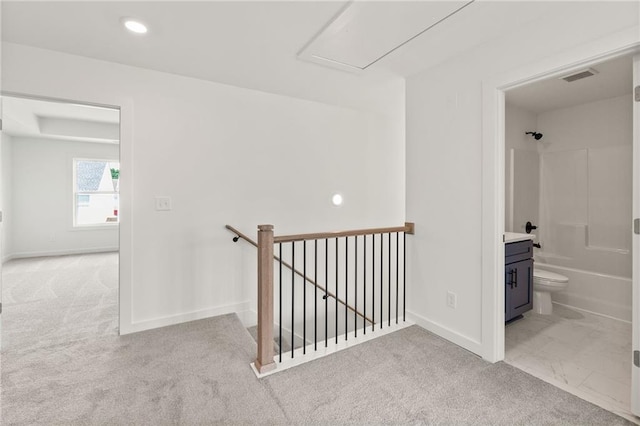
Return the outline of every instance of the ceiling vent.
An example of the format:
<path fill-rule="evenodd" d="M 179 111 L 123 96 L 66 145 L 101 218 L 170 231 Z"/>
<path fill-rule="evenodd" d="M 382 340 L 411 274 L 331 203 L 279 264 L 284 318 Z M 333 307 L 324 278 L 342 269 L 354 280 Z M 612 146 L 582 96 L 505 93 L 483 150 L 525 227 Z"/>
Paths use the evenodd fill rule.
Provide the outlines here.
<path fill-rule="evenodd" d="M 598 74 L 598 73 L 599 72 L 592 68 L 588 68 L 588 69 L 581 70 L 570 75 L 565 76 L 560 78 L 563 80 L 567 82 L 572 82 Z"/>

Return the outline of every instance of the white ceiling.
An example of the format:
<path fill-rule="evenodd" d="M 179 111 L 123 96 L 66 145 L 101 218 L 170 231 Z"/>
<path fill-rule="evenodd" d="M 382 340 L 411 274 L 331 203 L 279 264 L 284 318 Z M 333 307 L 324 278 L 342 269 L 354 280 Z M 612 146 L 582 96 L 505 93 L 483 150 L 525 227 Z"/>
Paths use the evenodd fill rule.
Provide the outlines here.
<path fill-rule="evenodd" d="M 554 25 L 564 25 L 558 21 L 598 2 L 574 2 L 550 1 L 498 1 L 476 0 L 432 28 L 435 17 L 426 10 L 447 10 L 466 1 L 388 1 L 367 9 L 367 14 L 357 13 L 349 31 L 369 35 L 367 40 L 351 40 L 354 49 L 347 49 L 342 59 L 357 61 L 358 43 L 366 43 L 373 53 L 387 51 L 394 45 L 406 41 L 420 28 L 428 30 L 359 73 L 346 72 L 300 60 L 297 55 L 350 4 L 345 1 L 77 1 L 60 2 L 2 1 L 2 39 L 6 41 L 48 49 L 295 97 L 366 108 L 371 101 L 371 93 L 395 78 L 408 76 L 440 63 L 491 40 L 505 36 L 539 19 L 554 18 Z M 123 29 L 120 22 L 122 17 L 137 17 L 149 25 L 149 33 L 144 36 L 132 35 Z M 617 6 L 619 17 L 621 9 L 637 10 L 631 1 L 625 6 Z M 407 22 L 407 11 L 413 18 Z"/>
<path fill-rule="evenodd" d="M 178 2 L 83 1 L 52 2 L 2 2 L 2 38 L 6 41 L 65 52 L 88 57 L 259 90 L 332 103 L 331 90 L 344 88 L 347 94 L 353 91 L 355 99 L 370 88 L 369 81 L 379 79 L 371 75 L 361 79 L 351 74 L 328 69 L 296 59 L 296 55 L 307 41 L 344 6 L 344 2 L 244 2 Z M 128 33 L 120 24 L 121 17 L 135 17 L 145 22 L 149 28 L 148 34 L 141 36 Z"/>
<path fill-rule="evenodd" d="M 83 141 L 90 142 L 119 143 L 119 111 L 114 109 L 66 103 L 52 102 L 7 96 L 3 96 L 2 100 L 3 114 L 3 132 L 11 136 L 21 137 Z"/>
<path fill-rule="evenodd" d="M 409 75 L 490 39 L 518 25 L 524 20 L 534 19 L 552 6 L 552 2 L 522 3 L 517 9 L 504 2 L 495 3 L 478 0 L 368 69 L 366 73 L 357 75 L 323 67 L 297 59 L 297 54 L 307 44 L 344 9 L 347 3 L 338 1 L 238 2 L 203 1 L 197 2 L 99 2 L 20 2 L 4 1 L 2 5 L 2 38 L 6 41 L 65 52 L 84 56 L 276 93 L 332 103 L 331 93 L 340 93 L 342 97 L 365 97 L 371 86 L 388 79 L 390 75 Z M 395 38 L 404 31 L 403 15 L 390 13 L 387 6 L 377 13 L 383 13 L 387 23 L 378 29 L 380 39 Z M 121 17 L 137 17 L 149 25 L 149 34 L 139 37 L 126 32 L 120 24 Z M 407 2 L 397 1 L 386 4 L 401 10 L 410 6 Z M 500 10 L 508 14 L 515 13 L 514 19 L 495 19 Z M 425 16 L 424 29 L 431 25 L 430 16 Z"/>
<path fill-rule="evenodd" d="M 632 56 L 625 56 L 620 58 L 592 66 L 598 73 L 592 76 L 569 83 L 559 78 L 551 78 L 507 91 L 505 95 L 506 102 L 538 114 L 543 112 L 577 105 L 632 93 L 633 81 L 633 75 Z"/>

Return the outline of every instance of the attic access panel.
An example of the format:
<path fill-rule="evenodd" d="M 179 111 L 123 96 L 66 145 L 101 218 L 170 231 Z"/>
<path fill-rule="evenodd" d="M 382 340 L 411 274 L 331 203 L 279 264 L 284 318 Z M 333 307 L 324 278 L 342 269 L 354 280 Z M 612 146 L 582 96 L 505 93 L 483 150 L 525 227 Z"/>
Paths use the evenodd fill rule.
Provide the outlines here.
<path fill-rule="evenodd" d="M 422 34 L 468 5 L 473 1 L 409 2 L 351 2 L 300 51 L 298 58 L 350 71 L 359 71 L 365 69 L 402 45 Z"/>

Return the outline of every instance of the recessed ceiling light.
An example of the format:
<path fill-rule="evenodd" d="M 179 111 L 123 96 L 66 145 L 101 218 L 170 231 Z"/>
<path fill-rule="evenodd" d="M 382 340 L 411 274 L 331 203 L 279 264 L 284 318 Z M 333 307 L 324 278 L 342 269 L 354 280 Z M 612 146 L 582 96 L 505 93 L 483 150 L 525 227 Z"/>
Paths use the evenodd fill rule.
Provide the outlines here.
<path fill-rule="evenodd" d="M 146 25 L 139 21 L 134 19 L 126 18 L 124 19 L 123 20 L 123 24 L 128 30 L 137 34 L 143 34 L 147 33 L 148 30 Z"/>
<path fill-rule="evenodd" d="M 342 205 L 343 201 L 343 197 L 341 194 L 337 193 L 332 196 L 332 203 L 334 206 L 338 206 Z"/>

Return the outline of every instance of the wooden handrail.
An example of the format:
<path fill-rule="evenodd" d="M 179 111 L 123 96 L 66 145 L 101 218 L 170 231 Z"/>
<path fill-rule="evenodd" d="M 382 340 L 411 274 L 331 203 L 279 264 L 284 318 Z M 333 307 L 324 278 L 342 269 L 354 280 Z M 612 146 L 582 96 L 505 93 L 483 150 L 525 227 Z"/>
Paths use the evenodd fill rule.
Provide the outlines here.
<path fill-rule="evenodd" d="M 258 247 L 258 244 L 249 237 L 244 234 L 235 228 L 229 225 L 225 225 L 225 228 L 229 230 L 233 233 L 237 235 L 232 241 L 237 242 L 239 238 L 240 238 L 246 241 L 256 247 Z"/>
<path fill-rule="evenodd" d="M 355 230 L 318 233 L 300 234 L 281 236 L 274 236 L 274 244 L 281 243 L 308 240 L 325 239 L 343 237 L 377 234 L 393 233 L 398 232 L 403 232 L 407 234 L 414 234 L 415 227 L 414 223 L 405 222 L 405 226 L 398 227 L 376 228 Z"/>
<path fill-rule="evenodd" d="M 304 279 L 330 297 L 337 300 L 342 305 L 346 307 L 360 317 L 372 324 L 375 324 L 370 318 L 365 316 L 360 312 L 356 310 L 340 298 L 336 298 L 335 294 L 327 290 L 322 286 L 318 284 L 312 279 L 306 276 L 301 272 L 285 261 L 281 261 L 284 266 L 291 270 L 296 274 Z M 230 225 L 225 225 L 226 228 L 238 236 L 233 239 L 237 242 L 237 238 L 241 238 L 257 248 L 258 244 L 250 238 Z M 277 261 L 281 260 L 276 254 L 272 257 Z"/>

